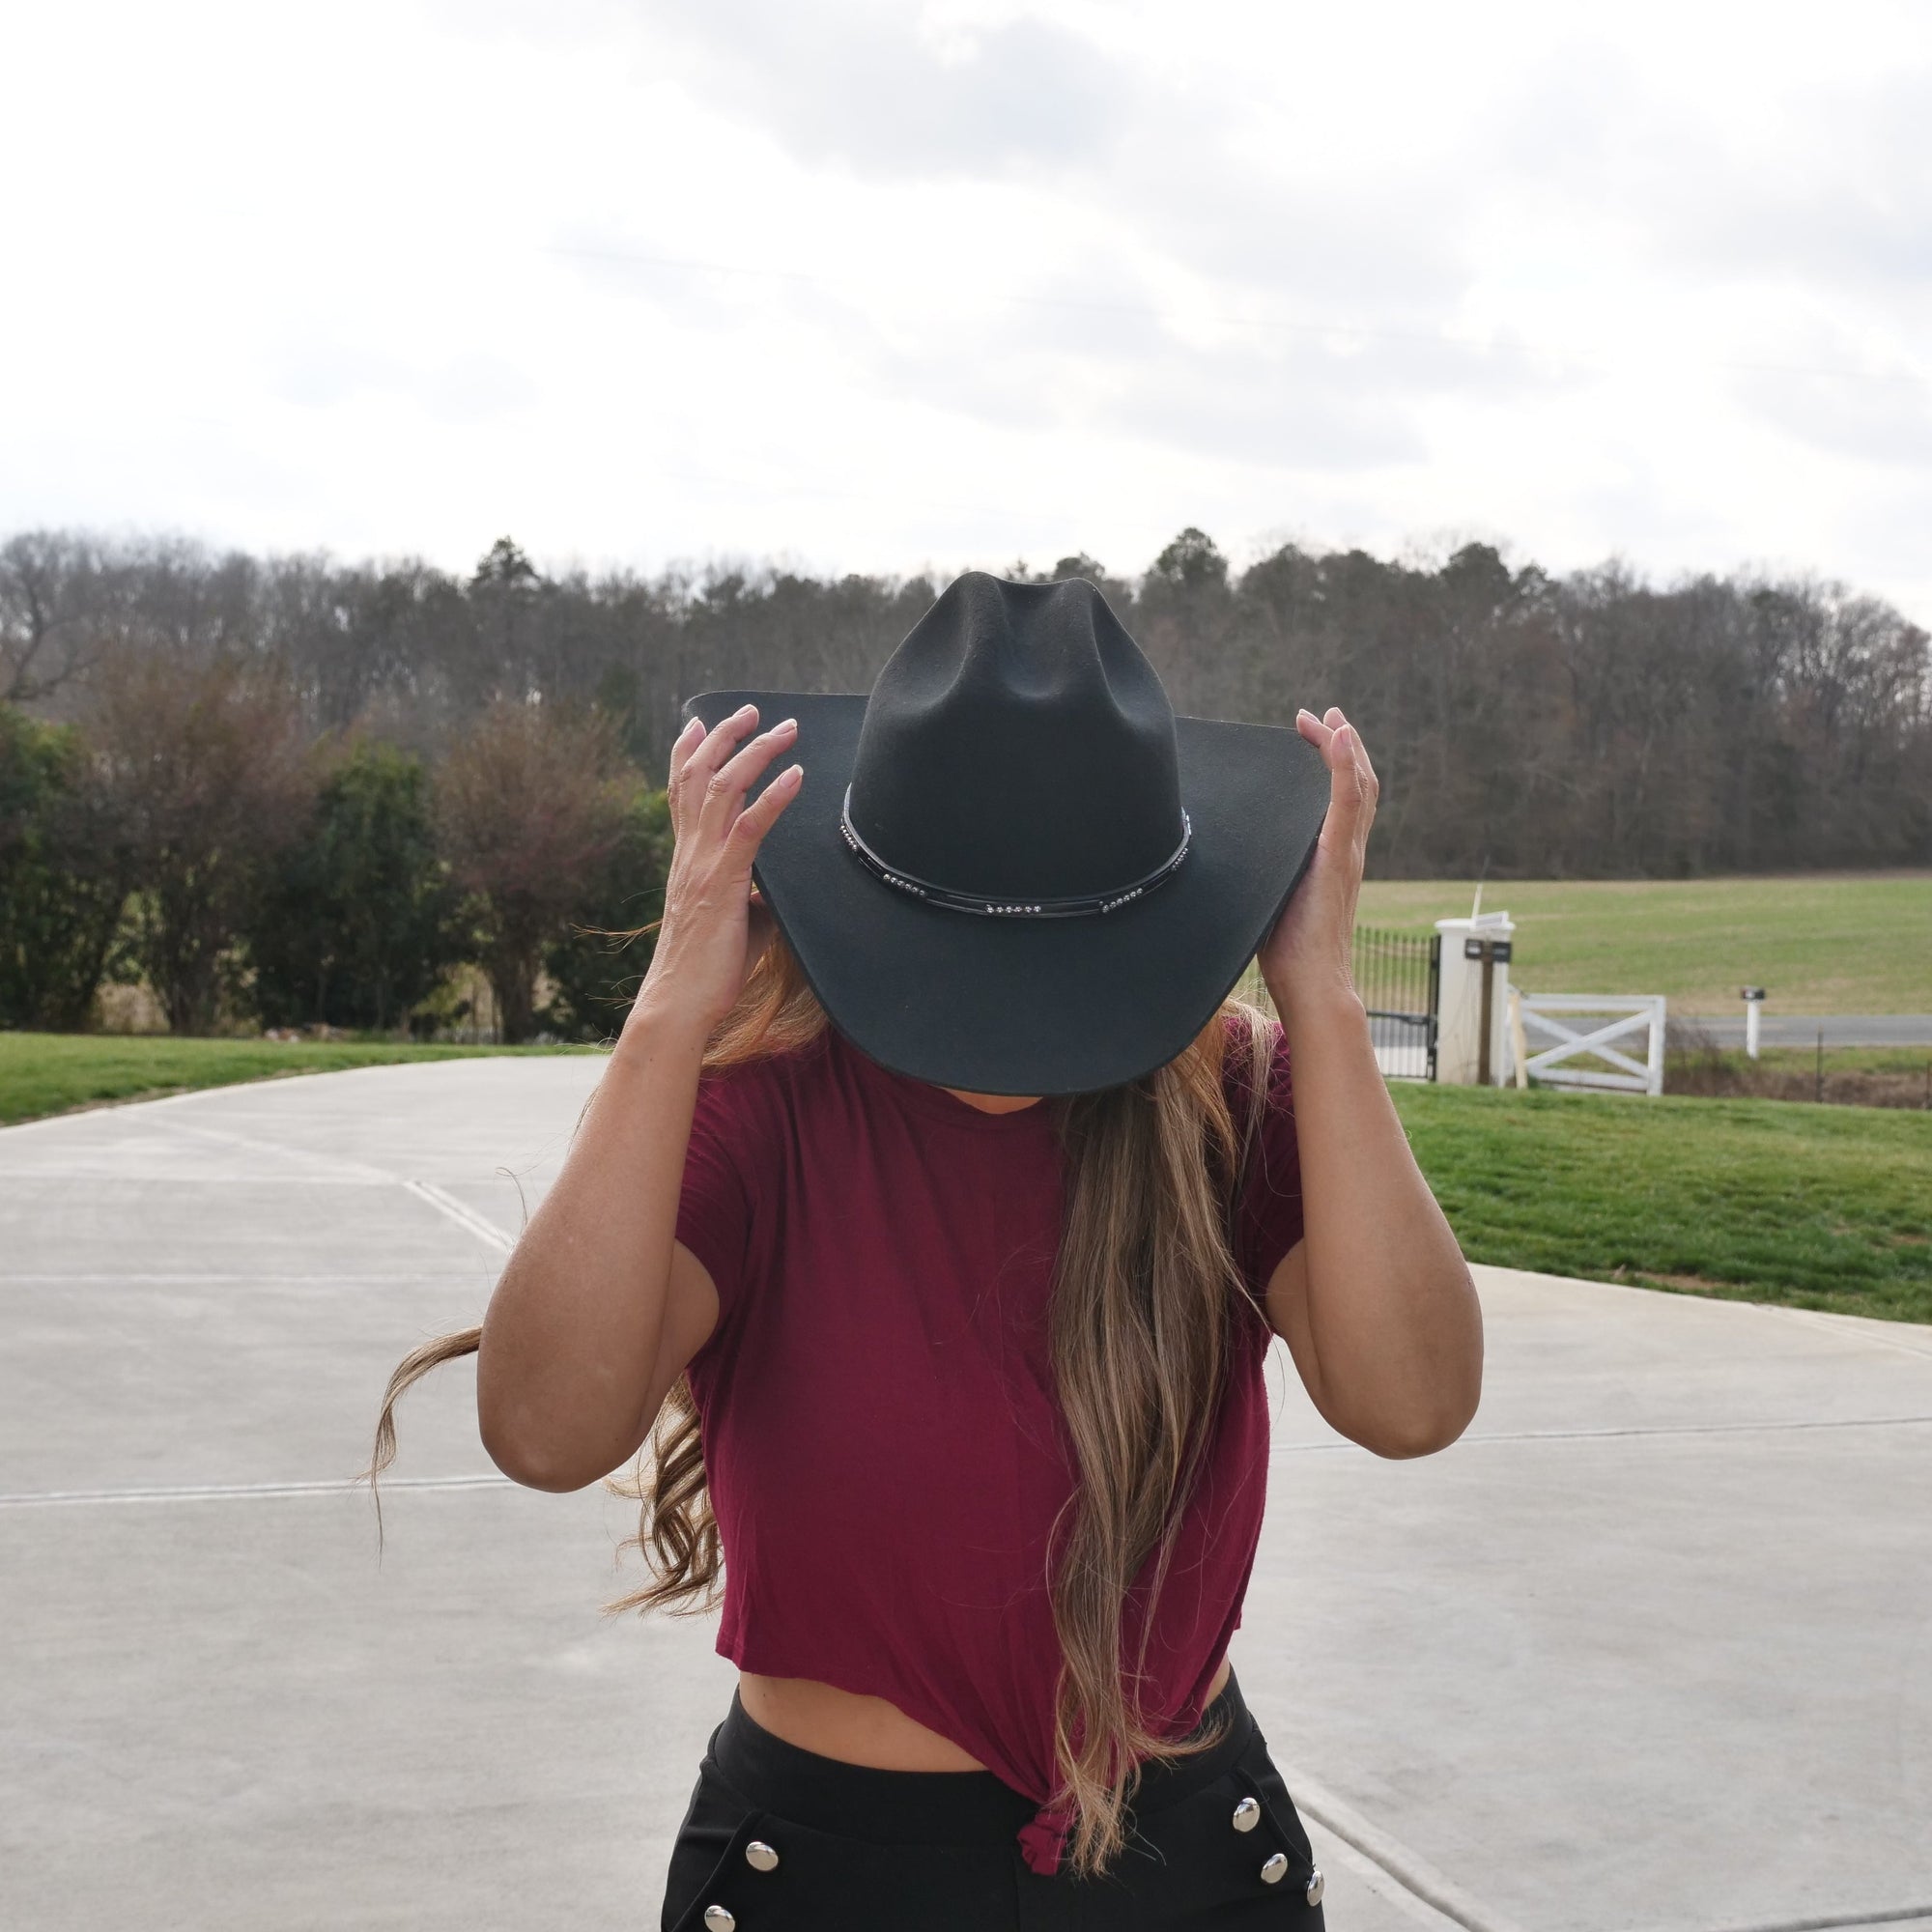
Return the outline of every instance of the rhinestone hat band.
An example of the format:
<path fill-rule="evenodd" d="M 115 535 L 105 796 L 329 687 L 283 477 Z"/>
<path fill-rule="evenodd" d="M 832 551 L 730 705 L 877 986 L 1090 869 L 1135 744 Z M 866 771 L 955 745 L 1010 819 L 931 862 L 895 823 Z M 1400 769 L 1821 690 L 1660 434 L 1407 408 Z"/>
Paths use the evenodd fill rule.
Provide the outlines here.
<path fill-rule="evenodd" d="M 1027 901 L 999 901 L 982 895 L 966 894 L 916 878 L 889 865 L 865 842 L 853 826 L 849 815 L 850 784 L 841 803 L 840 830 L 851 850 L 880 880 L 929 903 L 982 915 L 1033 917 L 1067 917 L 1109 912 L 1144 895 L 1171 876 L 1186 855 L 1191 838 L 1191 820 L 1182 809 L 1183 834 L 1179 845 L 1169 859 L 1139 881 L 1105 894 L 1043 898 Z"/>

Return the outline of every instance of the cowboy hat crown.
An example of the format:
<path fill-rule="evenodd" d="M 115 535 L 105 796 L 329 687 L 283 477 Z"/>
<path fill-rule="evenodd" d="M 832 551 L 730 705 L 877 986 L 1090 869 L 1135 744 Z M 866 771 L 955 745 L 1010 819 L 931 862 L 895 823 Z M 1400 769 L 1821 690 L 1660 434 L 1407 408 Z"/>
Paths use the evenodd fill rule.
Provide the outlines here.
<path fill-rule="evenodd" d="M 1035 585 L 971 571 L 952 583 L 907 636 L 879 675 L 865 712 L 843 813 L 849 838 L 918 895 L 973 901 L 1015 913 L 1110 909 L 1178 862 L 1187 840 L 1172 707 L 1156 672 L 1094 584 L 1080 578 Z"/>

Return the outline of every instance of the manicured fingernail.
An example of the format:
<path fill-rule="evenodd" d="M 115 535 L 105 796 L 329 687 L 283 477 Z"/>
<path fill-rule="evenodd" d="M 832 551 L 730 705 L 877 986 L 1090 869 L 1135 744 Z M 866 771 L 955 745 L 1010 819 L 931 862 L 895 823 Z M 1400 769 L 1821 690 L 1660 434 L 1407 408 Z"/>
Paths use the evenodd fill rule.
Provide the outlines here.
<path fill-rule="evenodd" d="M 786 768 L 781 776 L 781 781 L 788 785 L 796 785 L 802 778 L 802 769 L 800 765 L 795 764 Z"/>
<path fill-rule="evenodd" d="M 783 720 L 777 725 L 771 728 L 776 732 L 784 731 L 795 727 L 797 721 L 794 717 Z"/>

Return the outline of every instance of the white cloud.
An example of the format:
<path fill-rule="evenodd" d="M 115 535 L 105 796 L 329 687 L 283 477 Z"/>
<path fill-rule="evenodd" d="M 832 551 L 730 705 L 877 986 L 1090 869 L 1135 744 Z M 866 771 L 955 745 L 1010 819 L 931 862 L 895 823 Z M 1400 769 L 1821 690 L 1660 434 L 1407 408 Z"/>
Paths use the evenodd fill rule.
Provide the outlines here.
<path fill-rule="evenodd" d="M 1387 550 L 1441 529 L 1483 530 L 1557 568 L 1621 554 L 1657 574 L 1763 562 L 1845 577 L 1932 622 L 1932 148 L 1918 133 L 1932 66 L 1932 14 L 1918 5 L 1626 7 L 1594 20 L 1545 6 L 1294 8 L 1222 0 L 905 5 L 877 0 L 554 0 L 545 6 L 348 0 L 324 14 L 190 1 L 167 10 L 72 0 L 7 25 L 10 297 L 0 311 L 0 528 L 61 522 L 188 530 L 223 542 L 469 560 L 505 528 L 542 556 L 637 562 L 770 552 L 827 569 L 946 569 L 1084 550 L 1132 571 L 1183 523 L 1201 523 L 1239 555 L 1282 532 Z"/>

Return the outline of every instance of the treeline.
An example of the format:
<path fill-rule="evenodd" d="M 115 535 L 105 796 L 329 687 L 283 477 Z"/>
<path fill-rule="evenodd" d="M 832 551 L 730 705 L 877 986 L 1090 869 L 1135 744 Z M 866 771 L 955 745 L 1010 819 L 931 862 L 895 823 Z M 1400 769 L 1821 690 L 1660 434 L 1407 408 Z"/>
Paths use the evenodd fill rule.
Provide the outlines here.
<path fill-rule="evenodd" d="M 487 976 L 499 1038 L 601 1039 L 613 1031 L 650 955 L 650 937 L 625 938 L 658 918 L 671 843 L 666 800 L 624 755 L 611 722 L 594 710 L 495 699 L 451 741 L 437 763 L 357 727 L 308 740 L 285 686 L 257 667 L 224 659 L 204 666 L 139 657 L 100 668 L 86 725 L 53 724 L 0 706 L 0 1026 L 55 1030 L 85 1029 L 103 980 L 146 981 L 173 1032 L 198 1034 L 236 1022 L 412 1033 L 429 1038 L 472 1017 L 450 969 L 474 964 Z"/>
<path fill-rule="evenodd" d="M 647 941 L 620 954 L 589 928 L 630 929 L 657 917 L 668 834 L 660 786 L 683 699 L 710 687 L 862 692 L 940 586 L 923 578 L 820 580 L 777 570 L 545 575 L 506 538 L 465 578 L 416 563 L 353 564 L 51 531 L 13 536 L 0 556 L 0 1025 L 81 1025 L 102 976 L 145 977 L 177 1028 L 203 1030 L 224 1012 L 281 1023 L 430 1028 L 448 1021 L 448 967 L 484 967 L 504 1035 L 601 1036 L 648 957 Z M 1150 654 L 1179 712 L 1289 724 L 1297 705 L 1340 704 L 1360 723 L 1383 781 L 1371 868 L 1378 876 L 1646 876 L 1932 863 L 1932 639 L 1882 602 L 1811 579 L 1699 578 L 1659 589 L 1616 564 L 1558 577 L 1471 544 L 1435 566 L 1286 548 L 1236 573 L 1204 533 L 1188 529 L 1132 581 L 1083 555 L 1009 576 L 1094 578 Z"/>

